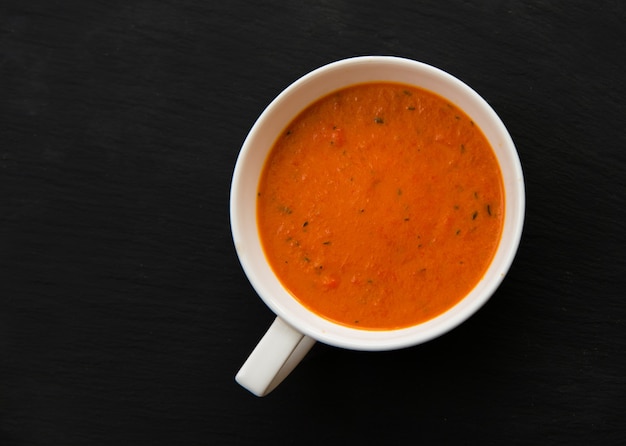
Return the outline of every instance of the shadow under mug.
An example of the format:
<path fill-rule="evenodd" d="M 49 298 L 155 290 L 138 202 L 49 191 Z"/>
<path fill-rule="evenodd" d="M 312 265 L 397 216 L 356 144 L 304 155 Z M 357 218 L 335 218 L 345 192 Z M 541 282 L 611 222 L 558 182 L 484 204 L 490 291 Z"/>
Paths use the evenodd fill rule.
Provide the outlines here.
<path fill-rule="evenodd" d="M 317 341 L 342 348 L 374 351 L 399 349 L 420 344 L 439 336 L 458 326 L 485 304 L 503 280 L 513 261 L 521 238 L 525 208 L 524 180 L 519 158 L 513 142 L 503 123 L 488 103 L 466 84 L 444 71 L 417 61 L 392 56 L 362 56 L 337 61 L 312 71 L 289 86 L 273 100 L 256 121 L 244 142 L 237 160 L 231 185 L 230 206 L 231 230 L 236 251 L 244 271 L 256 292 L 276 315 L 275 320 L 236 375 L 237 382 L 257 396 L 264 396 L 273 390 L 293 369 Z M 298 302 L 283 286 L 266 260 L 256 224 L 256 202 L 258 183 L 267 157 L 277 138 L 292 119 L 310 104 L 329 93 L 354 84 L 377 81 L 404 83 L 431 91 L 445 98 L 468 114 L 481 129 L 493 148 L 502 172 L 505 196 L 505 212 L 502 236 L 496 253 L 488 269 L 480 281 L 458 304 L 431 320 L 403 329 L 380 331 L 357 329 L 334 323 L 312 312 Z"/>

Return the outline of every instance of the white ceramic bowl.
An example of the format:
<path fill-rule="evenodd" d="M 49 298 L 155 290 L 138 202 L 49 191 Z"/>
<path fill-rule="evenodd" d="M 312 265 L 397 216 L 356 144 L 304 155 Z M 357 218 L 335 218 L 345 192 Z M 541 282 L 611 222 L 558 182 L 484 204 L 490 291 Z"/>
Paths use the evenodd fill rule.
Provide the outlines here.
<path fill-rule="evenodd" d="M 245 273 L 258 294 L 276 315 L 296 330 L 315 340 L 335 346 L 359 350 L 391 350 L 415 345 L 430 340 L 458 326 L 485 304 L 503 280 L 515 256 L 521 237 L 525 207 L 524 181 L 520 162 L 513 142 L 506 128 L 494 111 L 476 92 L 459 80 L 443 71 L 420 62 L 395 57 L 369 56 L 342 60 L 322 67 L 304 76 L 285 89 L 264 111 L 252 128 L 243 145 L 236 164 L 232 183 L 230 209 L 232 233 L 236 250 Z M 307 310 L 285 290 L 266 261 L 256 225 L 256 197 L 259 178 L 269 151 L 279 135 L 296 115 L 313 102 L 331 92 L 350 85 L 372 81 L 388 81 L 408 84 L 435 92 L 466 112 L 481 129 L 491 144 L 501 167 L 505 191 L 505 216 L 502 237 L 496 254 L 486 274 L 470 293 L 456 305 L 444 313 L 426 322 L 408 328 L 385 331 L 370 331 L 352 328 L 334 323 Z"/>

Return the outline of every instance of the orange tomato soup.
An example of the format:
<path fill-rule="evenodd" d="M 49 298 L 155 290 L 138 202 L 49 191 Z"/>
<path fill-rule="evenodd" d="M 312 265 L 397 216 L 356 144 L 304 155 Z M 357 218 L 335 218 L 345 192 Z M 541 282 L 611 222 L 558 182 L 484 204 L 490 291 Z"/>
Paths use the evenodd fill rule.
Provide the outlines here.
<path fill-rule="evenodd" d="M 267 159 L 258 188 L 257 207 L 257 224 L 267 259 L 280 281 L 303 305 L 323 317 L 344 325 L 369 330 L 399 329 L 427 321 L 452 307 L 471 291 L 484 274 L 494 255 L 501 237 L 504 214 L 504 193 L 500 168 L 492 149 L 482 132 L 463 111 L 434 93 L 411 86 L 393 83 L 365 83 L 339 90 L 316 101 L 295 118 L 278 138 Z"/>

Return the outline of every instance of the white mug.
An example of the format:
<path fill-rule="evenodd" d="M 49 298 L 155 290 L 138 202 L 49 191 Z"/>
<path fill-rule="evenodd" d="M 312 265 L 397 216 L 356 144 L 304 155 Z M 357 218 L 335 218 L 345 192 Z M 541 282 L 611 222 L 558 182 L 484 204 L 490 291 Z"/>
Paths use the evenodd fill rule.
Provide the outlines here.
<path fill-rule="evenodd" d="M 505 277 L 516 254 L 521 237 L 525 210 L 525 196 L 523 175 L 518 155 L 513 142 L 503 123 L 486 101 L 467 85 L 444 71 L 419 62 L 402 58 L 385 56 L 366 56 L 341 60 L 314 70 L 293 83 L 274 99 L 259 117 L 244 142 L 237 160 L 231 185 L 230 208 L 231 227 L 235 248 L 245 274 L 260 297 L 276 315 L 275 320 L 236 375 L 237 382 L 257 396 L 264 396 L 273 390 L 293 369 L 317 341 L 348 349 L 374 351 L 399 349 L 423 343 L 443 334 L 459 325 L 486 303 Z M 356 83 L 384 81 L 408 84 L 437 93 L 464 111 L 482 130 L 497 156 L 504 182 L 505 204 L 503 231 L 497 251 L 486 273 L 467 296 L 450 309 L 428 321 L 406 328 L 392 330 L 374 331 L 353 328 L 335 323 L 312 312 L 297 301 L 283 286 L 266 260 L 256 224 L 256 202 L 258 183 L 266 159 L 278 136 L 296 115 L 313 102 L 331 92 Z"/>

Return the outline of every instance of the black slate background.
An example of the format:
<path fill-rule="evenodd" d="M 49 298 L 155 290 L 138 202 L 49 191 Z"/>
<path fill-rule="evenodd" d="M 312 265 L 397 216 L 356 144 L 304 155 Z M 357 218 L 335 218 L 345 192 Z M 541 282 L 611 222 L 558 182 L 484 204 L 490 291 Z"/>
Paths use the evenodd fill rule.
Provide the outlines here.
<path fill-rule="evenodd" d="M 626 55 L 626 7 L 622 1 L 360 1 L 272 2 L 189 0 L 181 1 L 11 1 L 0 4 L 0 445 L 440 444 L 547 444 L 616 445 L 626 443 L 626 320 L 625 281 Z M 371 54 L 399 55 L 429 63 L 456 75 L 482 94 L 506 123 L 520 153 L 527 184 L 527 219 L 521 247 L 510 274 L 495 296 L 477 315 L 456 330 L 428 344 L 396 352 L 374 353 L 350 352 L 318 344 L 285 383 L 267 398 L 254 398 L 234 382 L 234 374 L 274 317 L 252 291 L 240 268 L 230 238 L 228 204 L 231 173 L 242 141 L 264 107 L 286 86 L 313 68 L 345 57 Z"/>

